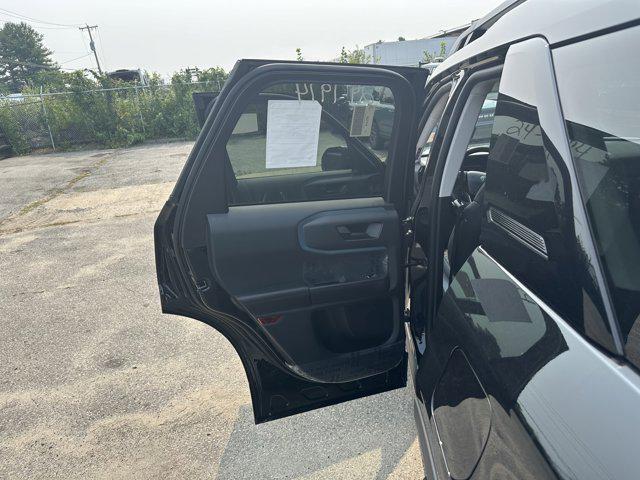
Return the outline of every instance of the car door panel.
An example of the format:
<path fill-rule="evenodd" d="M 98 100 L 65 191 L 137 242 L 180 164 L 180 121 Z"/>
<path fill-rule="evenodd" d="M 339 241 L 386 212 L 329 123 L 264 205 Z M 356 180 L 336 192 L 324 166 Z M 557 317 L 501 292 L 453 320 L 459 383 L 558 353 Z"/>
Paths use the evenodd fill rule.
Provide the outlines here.
<path fill-rule="evenodd" d="M 371 370 L 371 358 L 377 358 L 372 370 L 394 367 L 401 362 L 404 355 L 401 330 L 392 328 L 398 321 L 398 307 L 393 298 L 397 288 L 400 267 L 397 262 L 399 243 L 399 222 L 396 211 L 379 198 L 230 207 L 228 213 L 208 215 L 209 229 L 208 249 L 215 283 L 219 284 L 247 308 L 265 327 L 275 342 L 288 352 L 292 362 L 300 372 L 317 380 L 330 381 L 349 381 L 361 378 Z M 388 313 L 384 317 L 374 314 L 368 319 L 350 319 L 357 306 L 371 301 Z M 310 325 L 307 329 L 275 328 L 276 323 L 289 324 L 293 322 Z M 343 324 L 322 319 L 342 309 Z M 358 322 L 366 330 L 355 335 L 353 322 Z M 331 334 L 324 336 L 316 331 L 323 328 Z M 323 362 L 331 362 L 332 368 L 321 367 Z M 305 345 L 300 352 L 293 344 Z M 360 365 L 353 364 L 358 357 Z"/>
<path fill-rule="evenodd" d="M 429 346 L 417 372 L 417 387 L 424 402 L 427 431 L 431 442 L 441 447 L 433 459 L 437 471 L 450 473 L 453 478 L 489 478 L 493 469 L 500 468 L 506 478 L 556 478 L 552 468 L 529 435 L 526 426 L 518 416 L 520 395 L 539 370 L 567 350 L 567 345 L 558 327 L 530 295 L 508 277 L 494 259 L 478 247 L 454 277 L 442 300 L 434 327 L 429 336 Z M 522 311 L 526 317 L 508 318 L 495 315 L 496 310 L 491 293 L 496 287 L 495 295 L 502 297 L 504 311 Z M 449 375 L 452 356 L 457 354 L 462 360 Z M 466 434 L 455 436 L 450 432 L 466 430 Z M 500 295 L 504 289 L 511 291 L 512 295 Z"/>
<path fill-rule="evenodd" d="M 230 207 L 228 213 L 208 215 L 210 257 L 219 282 L 234 296 L 242 298 L 260 295 L 264 298 L 270 294 L 281 297 L 284 291 L 302 289 L 307 291 L 307 306 L 324 303 L 320 300 L 322 288 L 334 286 L 355 293 L 347 296 L 353 300 L 387 294 L 395 288 L 398 276 L 397 251 L 400 242 L 398 213 L 380 198 L 326 201 Z M 385 289 L 380 290 L 378 280 L 384 280 Z M 271 312 L 253 311 L 258 314 Z"/>
<path fill-rule="evenodd" d="M 491 220 L 487 215 L 487 201 L 495 191 L 506 199 L 513 182 L 495 187 L 491 182 L 494 172 L 487 167 L 487 184 L 466 227 L 473 230 L 464 230 L 459 223 L 449 226 L 443 221 L 438 224 L 440 232 L 433 231 L 429 253 L 433 260 L 431 274 L 432 316 L 428 318 L 427 347 L 419 361 L 416 374 L 416 388 L 423 401 L 421 405 L 427 437 L 433 445 L 430 460 L 434 471 L 444 478 L 489 478 L 498 474 L 504 478 L 556 478 L 555 469 L 530 433 L 532 426 L 522 421 L 520 396 L 539 372 L 566 352 L 567 345 L 556 322 L 548 315 L 544 305 L 503 270 L 500 264 L 481 247 L 487 240 L 486 233 Z M 478 85 L 482 86 L 482 75 L 498 75 L 501 90 L 505 79 L 513 73 L 508 54 L 502 70 L 480 72 L 467 78 L 453 110 L 464 107 Z M 456 242 L 442 242 L 442 238 L 458 240 L 458 234 L 477 239 L 471 249 L 463 248 L 466 258 L 456 259 L 455 250 L 449 251 Z M 453 204 L 454 196 L 441 188 L 434 203 L 447 221 L 447 209 Z M 460 360 L 453 374 L 448 372 L 456 351 Z M 471 131 L 464 139 L 453 138 L 468 148 L 472 141 Z M 445 158 L 437 158 L 439 171 L 445 172 Z M 494 128 L 505 128 L 505 119 L 501 117 Z M 467 431 L 466 439 L 450 433 Z M 454 123 L 461 126 L 466 119 L 462 113 L 462 119 Z M 455 267 L 450 271 L 448 267 L 454 259 Z M 451 395 L 438 395 L 439 390 Z M 458 173 L 450 168 L 449 175 Z M 517 71 L 522 75 L 522 65 Z"/>
<path fill-rule="evenodd" d="M 491 404 L 475 373 L 462 349 L 456 347 L 452 352 L 432 396 L 433 423 L 442 442 L 442 453 L 452 479 L 461 480 L 469 478 L 476 466 L 487 443 L 491 425 Z"/>
<path fill-rule="evenodd" d="M 360 197 L 371 195 L 382 195 L 383 177 L 382 173 L 356 173 L 338 170 L 332 171 L 315 172 L 291 175 L 284 175 L 273 177 L 263 177 L 243 178 L 237 182 L 241 199 L 235 202 L 238 205 L 244 204 L 289 203 L 313 200 L 327 200 L 339 198 Z"/>
<path fill-rule="evenodd" d="M 456 456 L 470 463 L 479 456 L 475 444 L 460 445 L 461 437 L 447 439 L 442 433 L 442 417 L 438 412 L 437 393 L 442 383 L 443 373 L 453 350 L 460 349 L 475 372 L 491 406 L 491 425 L 486 444 L 469 479 L 491 478 L 499 470 L 503 478 L 569 479 L 634 478 L 633 439 L 638 426 L 637 418 L 638 380 L 631 368 L 620 364 L 589 343 L 544 302 L 510 273 L 480 246 L 472 255 L 454 278 L 442 303 L 440 317 L 431 339 L 433 345 L 424 358 L 431 368 L 418 370 L 418 385 L 425 401 L 430 426 L 435 436 L 435 446 L 443 442 L 441 455 L 436 458 L 444 472 L 451 457 L 446 448 L 456 448 Z M 525 312 L 510 319 L 497 312 L 490 296 L 483 293 L 486 285 L 491 291 L 499 285 L 500 290 L 511 290 L 505 310 Z M 478 402 L 477 388 L 469 382 L 455 390 L 456 400 L 449 405 L 460 407 L 470 400 Z M 462 418 L 446 419 L 453 428 Z M 471 431 L 478 429 L 482 422 L 469 423 Z M 616 415 L 603 415 L 602 405 Z"/>
<path fill-rule="evenodd" d="M 406 379 L 406 358 L 402 320 L 402 261 L 403 237 L 400 219 L 405 214 L 406 176 L 412 166 L 417 116 L 415 106 L 421 102 L 425 73 L 419 69 L 250 61 L 240 63 L 210 110 L 202 132 L 171 197 L 158 218 L 155 230 L 157 268 L 163 311 L 188 316 L 211 325 L 228 338 L 241 358 L 249 381 L 256 423 L 404 386 Z M 247 100 L 260 92 L 260 85 L 271 85 L 275 81 L 310 81 L 388 86 L 393 91 L 398 112 L 389 146 L 388 164 L 359 175 L 356 171 L 323 171 L 276 176 L 235 179 L 224 146 Z"/>

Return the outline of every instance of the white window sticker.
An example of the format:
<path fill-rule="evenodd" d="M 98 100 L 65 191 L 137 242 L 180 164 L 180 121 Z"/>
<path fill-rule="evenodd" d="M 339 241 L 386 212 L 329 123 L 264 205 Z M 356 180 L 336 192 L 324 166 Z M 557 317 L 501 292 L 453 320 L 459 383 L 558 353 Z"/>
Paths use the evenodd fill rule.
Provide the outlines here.
<path fill-rule="evenodd" d="M 240 134 L 245 134 L 258 132 L 257 113 L 243 113 L 239 119 L 232 133 L 233 135 Z"/>
<path fill-rule="evenodd" d="M 283 168 L 316 166 L 322 106 L 316 100 L 268 100 L 267 123 L 266 152 L 266 168 Z"/>
<path fill-rule="evenodd" d="M 368 105 L 355 105 L 353 108 L 353 113 L 350 128 L 350 137 L 368 137 L 371 133 L 374 115 L 376 107 L 370 104 Z"/>

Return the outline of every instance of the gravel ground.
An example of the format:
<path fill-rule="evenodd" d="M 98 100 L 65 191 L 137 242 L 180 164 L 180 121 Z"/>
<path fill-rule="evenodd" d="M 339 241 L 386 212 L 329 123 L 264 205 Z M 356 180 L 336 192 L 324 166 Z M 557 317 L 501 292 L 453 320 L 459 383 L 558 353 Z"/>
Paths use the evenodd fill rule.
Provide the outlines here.
<path fill-rule="evenodd" d="M 233 479 L 252 478 L 325 479 L 384 478 L 423 478 L 409 389 L 399 390 L 260 425 L 254 426 L 248 387 L 240 361 L 230 344 L 216 331 L 193 320 L 161 314 L 155 281 L 152 228 L 158 210 L 168 195 L 192 144 L 172 143 L 126 149 L 74 152 L 0 160 L 0 479 L 53 478 L 165 479 L 204 478 Z"/>

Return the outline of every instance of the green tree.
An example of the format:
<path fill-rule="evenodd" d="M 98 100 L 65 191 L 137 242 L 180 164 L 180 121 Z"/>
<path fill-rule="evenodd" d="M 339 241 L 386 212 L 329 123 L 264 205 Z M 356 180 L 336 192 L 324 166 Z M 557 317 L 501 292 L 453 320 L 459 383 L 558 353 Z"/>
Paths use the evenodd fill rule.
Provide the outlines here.
<path fill-rule="evenodd" d="M 202 70 L 199 70 L 197 74 L 197 82 L 205 82 L 206 89 L 209 90 L 220 91 L 227 79 L 228 75 L 223 68 L 219 67 L 214 67 Z"/>
<path fill-rule="evenodd" d="M 17 23 L 7 22 L 0 30 L 0 83 L 4 89 L 10 92 L 19 92 L 26 86 L 33 83 L 36 74 L 46 70 L 56 70 L 57 66 L 51 59 L 52 52 L 43 45 L 43 36 L 26 23 Z"/>
<path fill-rule="evenodd" d="M 296 60 L 299 61 L 304 61 L 301 48 L 297 47 L 299 48 L 296 48 Z"/>
<path fill-rule="evenodd" d="M 401 36 L 399 36 L 398 39 L 398 41 L 404 41 L 406 40 L 405 37 Z"/>
<path fill-rule="evenodd" d="M 343 46 L 340 53 L 339 60 L 340 63 L 349 63 L 348 60 L 348 52 L 344 46 Z"/>
<path fill-rule="evenodd" d="M 436 54 L 436 52 L 429 52 L 425 50 L 423 53 L 423 58 L 422 62 L 425 63 L 431 63 L 438 57 L 446 57 L 446 51 L 447 45 L 445 41 L 441 41 L 439 45 L 440 45 L 440 50 L 439 54 Z"/>
<path fill-rule="evenodd" d="M 424 52 L 423 50 L 423 63 L 432 63 L 435 58 L 435 53 L 431 53 L 425 50 Z"/>
<path fill-rule="evenodd" d="M 343 46 L 340 53 L 339 61 L 340 63 L 361 64 L 366 64 L 371 63 L 371 56 L 367 54 L 364 49 L 360 49 L 357 44 L 354 50 L 348 50 Z"/>

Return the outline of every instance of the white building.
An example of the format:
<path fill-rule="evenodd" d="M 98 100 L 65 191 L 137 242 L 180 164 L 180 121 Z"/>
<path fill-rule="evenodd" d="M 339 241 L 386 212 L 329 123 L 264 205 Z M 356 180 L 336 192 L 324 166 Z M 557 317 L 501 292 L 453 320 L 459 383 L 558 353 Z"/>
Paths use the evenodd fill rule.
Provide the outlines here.
<path fill-rule="evenodd" d="M 441 32 L 421 39 L 386 42 L 381 41 L 364 46 L 365 54 L 371 58 L 370 63 L 404 66 L 418 66 L 425 62 L 425 52 L 427 52 L 433 57 L 440 56 L 441 48 L 441 42 L 445 42 L 445 56 L 448 54 L 451 47 L 459 35 L 470 26 L 468 24 L 463 26 Z"/>

